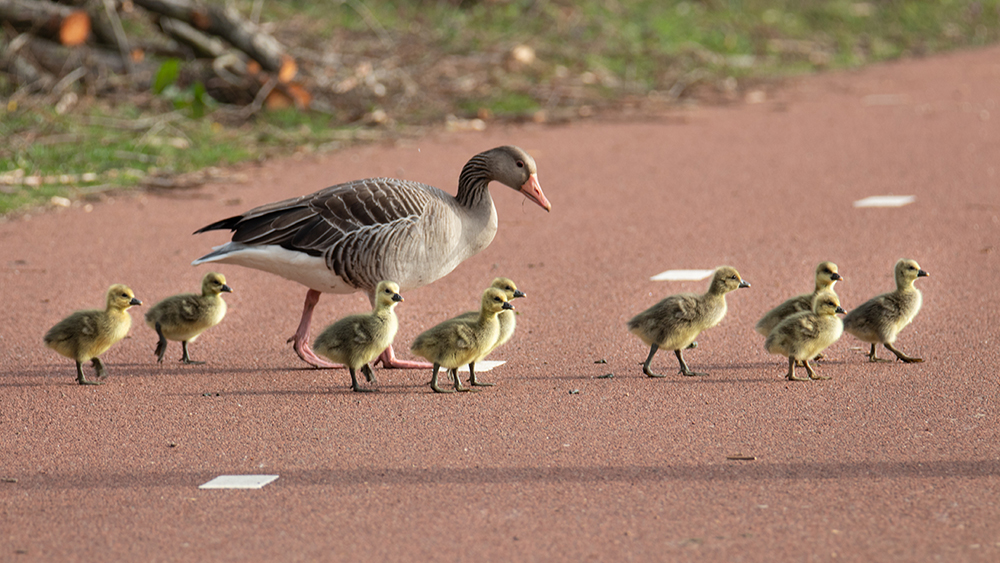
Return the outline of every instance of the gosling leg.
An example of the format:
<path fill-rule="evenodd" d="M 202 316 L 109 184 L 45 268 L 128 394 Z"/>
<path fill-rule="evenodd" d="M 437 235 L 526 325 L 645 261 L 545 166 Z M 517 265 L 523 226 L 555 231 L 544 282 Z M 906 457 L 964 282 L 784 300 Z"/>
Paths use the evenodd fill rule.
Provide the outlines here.
<path fill-rule="evenodd" d="M 454 383 L 455 389 L 456 391 L 463 392 L 478 391 L 471 388 L 467 388 L 462 385 L 461 379 L 458 375 L 457 368 L 450 370 Z"/>
<path fill-rule="evenodd" d="M 362 373 L 364 374 L 368 382 L 373 384 L 377 383 L 372 369 L 369 364 L 364 364 L 361 368 Z"/>
<path fill-rule="evenodd" d="M 76 363 L 77 377 L 77 381 L 79 385 L 100 385 L 104 382 L 87 380 L 84 375 L 82 366 L 81 362 L 77 361 Z M 96 360 L 96 358 L 93 359 Z"/>
<path fill-rule="evenodd" d="M 204 361 L 195 361 L 190 358 L 188 350 L 188 341 L 182 341 L 182 347 L 183 353 L 181 361 L 186 364 L 192 364 L 197 365 L 204 364 Z"/>
<path fill-rule="evenodd" d="M 352 383 L 352 390 L 355 392 L 374 392 L 375 389 L 366 388 L 362 388 L 359 384 L 356 374 L 356 370 L 352 367 L 349 367 L 350 374 Z M 364 371 L 364 366 L 361 370 Z"/>
<path fill-rule="evenodd" d="M 675 354 L 679 362 L 680 366 L 680 373 L 685 376 L 706 376 L 709 374 L 702 372 L 695 372 L 690 370 L 683 358 L 682 350 L 675 350 Z"/>
<path fill-rule="evenodd" d="M 822 376 L 817 374 L 810 365 L 809 360 L 807 359 L 803 361 L 807 371 L 810 379 L 815 380 L 828 380 L 831 378 L 828 376 Z"/>
<path fill-rule="evenodd" d="M 872 343 L 871 346 L 870 352 L 868 356 L 870 362 L 887 362 L 892 361 L 887 359 L 878 358 L 876 354 L 876 344 Z"/>
<path fill-rule="evenodd" d="M 666 375 L 657 374 L 651 371 L 650 365 L 652 360 L 658 349 L 658 345 L 654 343 L 651 346 L 650 352 L 643 366 L 643 373 L 649 377 L 654 378 L 662 378 Z"/>
<path fill-rule="evenodd" d="M 155 329 L 159 339 L 153 354 L 157 356 L 157 362 L 162 363 L 163 359 L 167 346 L 167 340 L 162 332 L 161 325 L 158 321 L 155 325 Z"/>
<path fill-rule="evenodd" d="M 890 343 L 884 343 L 884 346 L 889 350 L 894 353 L 897 358 L 898 359 L 906 363 L 918 363 L 923 362 L 923 358 L 916 358 L 908 356 L 903 353 L 897 349 Z"/>
<path fill-rule="evenodd" d="M 485 382 L 478 380 L 476 375 L 474 366 L 474 362 L 469 364 L 470 376 L 470 384 L 473 386 L 494 386 L 496 383 L 491 383 Z"/>
<path fill-rule="evenodd" d="M 795 375 L 795 371 L 796 361 L 793 356 L 789 356 L 789 370 L 786 375 L 787 380 L 792 381 L 808 381 L 808 378 L 800 378 Z"/>
<path fill-rule="evenodd" d="M 433 366 L 432 379 L 430 383 L 431 388 L 434 392 L 439 393 L 452 393 L 456 391 L 448 389 L 443 389 L 439 387 L 438 382 L 438 377 L 440 366 L 438 363 L 434 363 Z"/>

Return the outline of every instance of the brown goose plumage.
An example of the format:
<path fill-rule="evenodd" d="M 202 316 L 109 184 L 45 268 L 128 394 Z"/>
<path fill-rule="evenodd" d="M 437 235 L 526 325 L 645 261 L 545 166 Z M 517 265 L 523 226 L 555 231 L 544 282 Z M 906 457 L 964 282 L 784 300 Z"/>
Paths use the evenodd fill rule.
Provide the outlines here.
<path fill-rule="evenodd" d="M 232 241 L 194 261 L 193 265 L 210 262 L 230 263 L 267 271 L 309 287 L 299 328 L 291 340 L 298 355 L 312 365 L 327 367 L 333 365 L 318 358 L 309 347 L 308 336 L 312 312 L 321 293 L 366 292 L 374 306 L 374 291 L 379 280 L 394 279 L 404 292 L 434 282 L 489 245 L 497 229 L 497 215 L 487 184 L 496 180 L 520 192 L 546 210 L 552 208 L 541 189 L 534 160 L 520 148 L 505 145 L 473 156 L 460 173 L 457 196 L 452 196 L 436 188 L 416 182 L 386 178 L 360 180 L 332 186 L 313 194 L 265 205 L 198 229 L 197 233 L 213 230 L 233 230 Z M 386 367 L 420 367 L 426 364 L 396 360 L 391 345 L 380 358 Z"/>

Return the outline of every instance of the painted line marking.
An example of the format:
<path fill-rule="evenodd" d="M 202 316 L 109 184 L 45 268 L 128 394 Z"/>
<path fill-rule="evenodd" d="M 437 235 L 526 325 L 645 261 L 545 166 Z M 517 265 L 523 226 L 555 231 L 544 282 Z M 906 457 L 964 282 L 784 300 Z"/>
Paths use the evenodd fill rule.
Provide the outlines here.
<path fill-rule="evenodd" d="M 714 273 L 714 270 L 669 270 L 649 278 L 653 281 L 696 281 L 705 279 Z"/>
<path fill-rule="evenodd" d="M 199 489 L 259 489 L 272 482 L 278 478 L 278 475 L 221 475 L 199 486 Z"/>
<path fill-rule="evenodd" d="M 476 369 L 477 373 L 490 371 L 494 368 L 506 363 L 506 361 L 483 361 L 479 362 L 476 362 Z M 469 370 L 468 365 L 466 365 L 457 369 L 461 372 L 468 372 Z"/>
<path fill-rule="evenodd" d="M 853 203 L 853 207 L 900 207 L 915 202 L 915 196 L 873 196 L 858 200 Z"/>

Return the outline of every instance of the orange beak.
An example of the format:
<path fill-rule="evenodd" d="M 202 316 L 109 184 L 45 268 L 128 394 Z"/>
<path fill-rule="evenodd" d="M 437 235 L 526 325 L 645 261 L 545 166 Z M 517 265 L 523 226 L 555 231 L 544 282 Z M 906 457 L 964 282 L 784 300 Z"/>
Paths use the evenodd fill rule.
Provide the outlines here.
<path fill-rule="evenodd" d="M 543 208 L 547 211 L 551 211 L 551 205 L 542 191 L 536 174 L 531 174 L 527 182 L 520 187 L 520 192 Z"/>

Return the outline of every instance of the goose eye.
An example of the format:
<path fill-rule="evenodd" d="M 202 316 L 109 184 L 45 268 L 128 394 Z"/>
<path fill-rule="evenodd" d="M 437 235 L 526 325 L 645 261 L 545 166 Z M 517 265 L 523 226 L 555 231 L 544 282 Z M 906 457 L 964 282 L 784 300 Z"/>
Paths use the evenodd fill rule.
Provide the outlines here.
<path fill-rule="evenodd" d="M 525 164 L 524 161 L 520 160 L 517 160 L 516 162 L 516 166 L 519 168 L 524 168 Z"/>

